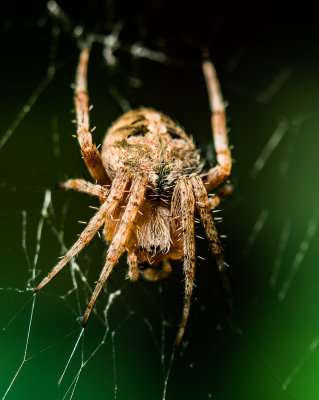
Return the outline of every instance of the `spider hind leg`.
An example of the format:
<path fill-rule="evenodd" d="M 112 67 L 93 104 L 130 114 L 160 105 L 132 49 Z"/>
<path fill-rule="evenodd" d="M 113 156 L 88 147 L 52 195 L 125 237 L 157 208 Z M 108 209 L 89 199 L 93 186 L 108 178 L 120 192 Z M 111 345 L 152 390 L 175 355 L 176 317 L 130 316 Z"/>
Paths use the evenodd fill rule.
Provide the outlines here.
<path fill-rule="evenodd" d="M 87 73 L 90 51 L 88 47 L 86 47 L 81 50 L 76 74 L 75 95 L 74 101 L 75 101 L 77 128 L 77 135 L 81 150 L 82 156 L 93 179 L 99 184 L 103 185 L 111 182 L 109 177 L 103 164 L 103 161 L 97 147 L 92 143 L 92 134 L 90 129 L 89 116 L 89 98 L 87 88 Z"/>
<path fill-rule="evenodd" d="M 228 139 L 226 123 L 225 108 L 221 91 L 215 68 L 211 61 L 205 60 L 202 66 L 205 80 L 209 97 L 211 114 L 211 122 L 217 161 L 217 165 L 208 171 L 205 184 L 207 190 L 210 191 L 224 182 L 229 175 L 231 170 L 232 162 L 231 155 L 228 143 Z"/>

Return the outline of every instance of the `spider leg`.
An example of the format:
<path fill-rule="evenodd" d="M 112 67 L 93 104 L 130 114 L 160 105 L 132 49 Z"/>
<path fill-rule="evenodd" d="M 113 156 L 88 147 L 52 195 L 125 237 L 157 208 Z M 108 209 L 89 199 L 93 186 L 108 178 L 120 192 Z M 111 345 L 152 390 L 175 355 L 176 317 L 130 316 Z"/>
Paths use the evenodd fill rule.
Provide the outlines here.
<path fill-rule="evenodd" d="M 136 176 L 133 180 L 129 199 L 121 220 L 120 225 L 107 252 L 107 259 L 103 268 L 84 315 L 82 323 L 84 327 L 86 325 L 90 314 L 98 296 L 115 264 L 118 260 L 120 256 L 125 250 L 125 246 L 129 239 L 132 227 L 138 211 L 144 199 L 144 196 L 147 184 L 147 175 L 141 174 Z"/>
<path fill-rule="evenodd" d="M 84 230 L 78 239 L 71 248 L 60 261 L 40 283 L 36 288 L 35 292 L 40 291 L 50 280 L 54 278 L 57 273 L 74 257 L 83 249 L 85 245 L 89 243 L 108 217 L 117 206 L 123 197 L 130 177 L 124 172 L 120 172 L 115 178 L 112 185 L 109 196 L 89 222 Z"/>
<path fill-rule="evenodd" d="M 214 66 L 209 60 L 204 61 L 202 66 L 208 92 L 211 112 L 212 113 L 211 120 L 215 148 L 217 161 L 217 165 L 208 171 L 205 184 L 206 190 L 211 191 L 225 180 L 230 174 L 232 163 L 230 150 L 228 144 L 227 131 L 225 113 L 225 108 L 218 80 Z"/>
<path fill-rule="evenodd" d="M 203 223 L 205 231 L 209 241 L 209 245 L 210 249 L 216 260 L 217 265 L 219 273 L 221 278 L 222 284 L 226 298 L 226 306 L 228 311 L 231 312 L 232 310 L 232 299 L 230 285 L 228 277 L 227 265 L 224 260 L 222 248 L 219 238 L 217 230 L 215 226 L 214 221 L 210 213 L 209 202 L 207 192 L 204 184 L 201 178 L 195 174 L 190 177 L 190 181 L 192 185 L 196 203 L 196 208 L 198 209 L 202 223 Z"/>
<path fill-rule="evenodd" d="M 180 215 L 180 221 L 182 229 L 183 247 L 183 252 L 184 256 L 183 261 L 183 266 L 185 277 L 185 287 L 184 304 L 182 316 L 178 333 L 176 338 L 175 345 L 178 346 L 182 339 L 190 312 L 191 300 L 193 289 L 195 269 L 195 249 L 194 226 L 194 214 L 195 202 L 192 187 L 190 184 L 189 180 L 184 179 L 180 179 L 175 187 L 172 199 L 172 210 L 175 215 Z"/>
<path fill-rule="evenodd" d="M 96 184 L 91 183 L 81 179 L 71 179 L 67 181 L 60 184 L 59 187 L 62 189 L 66 189 L 66 190 L 70 189 L 85 193 L 94 196 L 98 196 L 100 199 L 104 200 L 107 198 L 109 191 L 106 187 Z"/>
<path fill-rule="evenodd" d="M 76 74 L 75 93 L 75 102 L 77 126 L 77 134 L 83 158 L 92 177 L 98 184 L 109 184 L 110 180 L 107 174 L 100 154 L 96 146 L 92 142 L 92 136 L 89 125 L 89 99 L 87 89 L 87 70 L 90 51 L 86 46 L 81 52 Z"/>

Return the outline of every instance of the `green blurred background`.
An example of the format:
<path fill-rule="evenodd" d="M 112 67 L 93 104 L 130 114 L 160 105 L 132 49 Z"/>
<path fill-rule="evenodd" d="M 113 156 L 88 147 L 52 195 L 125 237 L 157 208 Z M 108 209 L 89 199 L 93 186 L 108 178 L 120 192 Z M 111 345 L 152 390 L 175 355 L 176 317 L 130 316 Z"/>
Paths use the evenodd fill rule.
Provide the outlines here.
<path fill-rule="evenodd" d="M 46 2 L 14 2 L 2 13 L 1 36 L 2 59 L 1 64 L 0 205 L 1 264 L 0 277 L 0 396 L 9 399 L 151 399 L 236 399 L 283 399 L 314 400 L 319 396 L 318 248 L 318 150 L 319 146 L 318 89 L 318 33 L 314 13 L 304 2 L 302 9 L 261 2 L 252 7 L 235 1 L 183 3 L 160 0 L 148 2 L 100 1 L 58 2 L 67 17 L 54 18 L 48 13 Z M 70 362 L 60 386 L 58 382 L 81 332 L 79 318 L 84 311 L 93 285 L 103 264 L 106 246 L 98 237 L 76 260 L 83 274 L 66 269 L 37 296 L 29 335 L 32 294 L 31 288 L 44 277 L 64 251 L 61 241 L 69 248 L 83 228 L 77 221 L 87 221 L 94 211 L 87 207 L 98 203 L 85 195 L 58 191 L 56 185 L 67 178 L 88 177 L 74 134 L 72 85 L 78 54 L 74 26 L 82 26 L 85 33 L 109 34 L 116 22 L 121 22 L 120 46 L 115 53 L 117 65 L 113 68 L 105 64 L 102 45 L 94 45 L 89 72 L 89 92 L 94 108 L 91 113 L 92 125 L 96 125 L 95 141 L 100 144 L 106 129 L 122 112 L 122 106 L 152 106 L 178 120 L 195 139 L 204 156 L 211 160 L 211 136 L 207 95 L 200 67 L 202 46 L 207 47 L 216 66 L 225 98 L 229 104 L 227 112 L 234 163 L 232 178 L 236 188 L 234 193 L 222 206 L 223 221 L 218 225 L 219 231 L 229 237 L 224 242 L 226 259 L 230 265 L 235 310 L 231 317 L 226 315 L 213 260 L 204 241 L 196 243 L 198 254 L 207 260 L 198 262 L 195 292 L 188 327 L 181 347 L 174 352 L 172 346 L 180 318 L 183 293 L 181 265 L 177 262 L 170 279 L 156 284 L 145 282 L 131 283 L 125 280 L 126 260 L 122 258 L 106 287 L 113 297 L 103 294 Z M 166 55 L 166 63 L 133 57 L 130 53 L 135 42 Z M 266 161 L 261 169 L 260 158 Z"/>

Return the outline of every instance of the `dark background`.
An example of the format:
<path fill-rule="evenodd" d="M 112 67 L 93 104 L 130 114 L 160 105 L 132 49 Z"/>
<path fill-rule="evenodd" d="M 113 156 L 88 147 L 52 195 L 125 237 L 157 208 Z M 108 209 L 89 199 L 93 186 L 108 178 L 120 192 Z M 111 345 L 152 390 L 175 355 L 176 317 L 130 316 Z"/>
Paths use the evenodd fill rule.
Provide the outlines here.
<path fill-rule="evenodd" d="M 319 330 L 318 315 L 318 236 L 316 230 L 318 211 L 318 33 L 315 11 L 306 3 L 290 4 L 199 1 L 191 4 L 159 0 L 149 2 L 99 1 L 58 3 L 68 18 L 54 18 L 48 13 L 45 2 L 14 2 L 3 9 L 1 31 L 1 137 L 6 139 L 0 147 L 1 282 L 0 383 L 1 396 L 5 394 L 22 362 L 22 367 L 7 394 L 7 399 L 56 399 L 69 398 L 82 399 L 98 397 L 108 399 L 162 399 L 166 388 L 166 399 L 313 399 L 318 396 Z M 181 265 L 177 262 L 170 279 L 157 284 L 140 281 L 136 284 L 125 281 L 126 263 L 124 256 L 107 285 L 107 292 L 116 294 L 111 304 L 107 294 L 103 294 L 70 363 L 61 386 L 58 382 L 81 331 L 79 319 L 86 306 L 90 291 L 102 267 L 106 244 L 97 238 L 76 260 L 84 275 L 84 281 L 75 273 L 76 287 L 69 269 L 65 270 L 37 296 L 29 335 L 32 289 L 55 264 L 57 257 L 64 252 L 56 234 L 70 247 L 83 228 L 77 221 L 87 221 L 94 212 L 87 207 L 98 203 L 84 195 L 57 191 L 56 185 L 67 178 L 88 177 L 74 135 L 72 84 L 78 57 L 78 41 L 73 35 L 75 26 L 83 26 L 83 36 L 91 32 L 108 35 L 119 20 L 123 24 L 115 67 L 106 66 L 99 43 L 93 47 L 89 70 L 89 92 L 94 108 L 91 113 L 92 125 L 96 125 L 95 142 L 100 143 L 107 128 L 122 112 L 123 99 L 133 107 L 144 105 L 163 111 L 182 124 L 208 158 L 212 156 L 208 101 L 201 70 L 202 47 L 207 48 L 216 67 L 225 99 L 229 104 L 227 112 L 234 163 L 231 179 L 236 187 L 234 194 L 222 206 L 223 222 L 218 225 L 219 231 L 229 237 L 224 242 L 226 259 L 230 266 L 235 310 L 231 318 L 225 314 L 223 298 L 206 241 L 197 241 L 197 253 L 207 261 L 199 260 L 191 315 L 182 345 L 177 351 L 171 350 L 182 308 L 183 287 Z M 254 164 L 279 125 L 288 126 L 282 139 L 270 155 L 263 169 L 254 174 Z M 129 52 L 135 42 L 166 55 L 165 64 L 133 56 Z M 51 192 L 51 203 L 41 225 L 44 197 L 48 188 Z M 280 264 L 280 270 L 274 286 L 269 285 L 274 270 Z M 279 298 L 287 278 L 290 284 L 284 299 Z M 109 303 L 106 316 L 102 312 Z"/>

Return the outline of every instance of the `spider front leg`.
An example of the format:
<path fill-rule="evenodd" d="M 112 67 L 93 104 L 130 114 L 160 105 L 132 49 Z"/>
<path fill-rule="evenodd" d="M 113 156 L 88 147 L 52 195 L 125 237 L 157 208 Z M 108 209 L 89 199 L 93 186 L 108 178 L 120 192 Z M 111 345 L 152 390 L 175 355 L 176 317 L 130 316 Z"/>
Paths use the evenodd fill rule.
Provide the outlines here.
<path fill-rule="evenodd" d="M 206 189 L 204 184 L 201 178 L 196 175 L 191 175 L 190 180 L 194 193 L 196 204 L 196 208 L 198 209 L 202 223 L 203 223 L 206 234 L 209 241 L 209 246 L 211 251 L 215 258 L 217 265 L 218 270 L 221 278 L 222 284 L 226 298 L 226 303 L 227 311 L 232 312 L 232 301 L 231 290 L 229 281 L 228 276 L 228 267 L 224 260 L 222 248 L 219 238 L 217 230 L 215 226 L 214 221 L 210 213 L 209 201 Z"/>
<path fill-rule="evenodd" d="M 180 219 L 176 220 L 176 225 L 180 224 L 181 232 L 183 243 L 183 266 L 185 277 L 185 286 L 184 305 L 183 312 L 178 333 L 176 338 L 175 345 L 178 346 L 182 340 L 189 315 L 194 282 L 195 268 L 195 248 L 194 225 L 194 214 L 195 202 L 191 184 L 188 179 L 183 179 L 183 178 L 178 181 L 173 193 L 172 202 L 172 215 L 176 216 L 180 215 Z"/>
<path fill-rule="evenodd" d="M 87 89 L 87 70 L 90 50 L 86 47 L 81 52 L 76 74 L 75 93 L 75 102 L 77 126 L 77 135 L 83 158 L 91 175 L 95 182 L 102 185 L 109 184 L 110 180 L 106 172 L 106 170 L 103 164 L 101 156 L 96 146 L 92 142 L 92 137 L 89 125 L 89 99 Z"/>
<path fill-rule="evenodd" d="M 89 243 L 103 224 L 108 216 L 115 210 L 119 203 L 123 198 L 125 194 L 125 190 L 130 178 L 125 171 L 121 171 L 115 178 L 112 185 L 109 195 L 103 204 L 102 204 L 97 212 L 89 222 L 84 230 L 78 239 L 67 253 L 62 258 L 60 261 L 40 283 L 36 288 L 35 292 L 39 291 L 60 272 L 61 269 L 74 257 Z"/>
<path fill-rule="evenodd" d="M 118 229 L 107 252 L 107 260 L 97 283 L 83 318 L 82 322 L 83 326 L 86 326 L 89 317 L 97 298 L 103 287 L 116 262 L 117 262 L 120 256 L 126 249 L 126 245 L 130 236 L 132 227 L 136 218 L 137 213 L 142 204 L 147 184 L 147 176 L 143 174 L 139 174 L 135 178 L 132 183 L 130 196 Z"/>
<path fill-rule="evenodd" d="M 210 109 L 212 114 L 211 121 L 215 150 L 216 151 L 217 165 L 208 171 L 205 184 L 207 190 L 210 191 L 222 183 L 230 174 L 232 163 L 231 155 L 228 143 L 227 129 L 226 125 L 225 108 L 220 87 L 214 66 L 209 60 L 204 61 L 202 66 L 208 92 L 210 104 Z"/>

